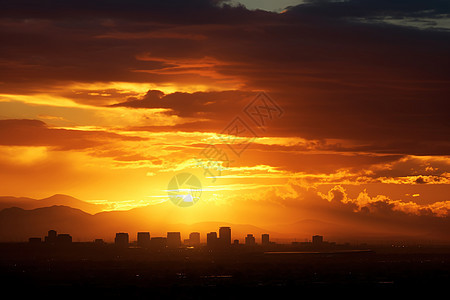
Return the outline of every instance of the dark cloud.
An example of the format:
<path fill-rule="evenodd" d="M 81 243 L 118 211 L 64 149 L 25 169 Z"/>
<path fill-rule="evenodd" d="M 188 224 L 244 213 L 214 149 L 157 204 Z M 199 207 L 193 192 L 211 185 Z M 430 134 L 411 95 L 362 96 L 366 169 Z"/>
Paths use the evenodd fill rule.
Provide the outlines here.
<path fill-rule="evenodd" d="M 289 8 L 287 12 L 300 14 L 308 16 L 319 16 L 336 18 L 337 17 L 384 17 L 388 16 L 397 18 L 408 17 L 435 17 L 444 14 L 450 13 L 450 6 L 447 0 L 357 0 L 340 1 L 324 0 L 308 0 L 303 4 Z"/>
<path fill-rule="evenodd" d="M 112 105 L 113 108 L 118 106 L 136 108 L 167 108 L 171 110 L 170 114 L 175 114 L 182 117 L 195 117 L 201 119 L 216 119 L 229 120 L 241 110 L 244 109 L 245 105 L 255 97 L 256 93 L 252 92 L 234 91 L 206 92 L 185 93 L 177 92 L 165 95 L 163 92 L 156 90 L 149 90 L 145 96 L 141 99 L 134 99 L 132 98 L 128 101 Z"/>
<path fill-rule="evenodd" d="M 423 184 L 428 183 L 423 179 L 425 178 L 419 177 L 414 181 L 418 184 Z"/>
<path fill-rule="evenodd" d="M 218 1 L 111 1 L 105 2 L 65 1 L 2 1 L 0 41 L 4 45 L 0 49 L 0 92 L 5 93 L 30 94 L 38 92 L 48 92 L 72 82 L 101 82 L 116 81 L 164 84 L 179 83 L 189 85 L 224 85 L 238 82 L 243 91 L 198 93 L 149 94 L 141 99 L 117 100 L 117 106 L 169 108 L 171 113 L 199 120 L 168 128 L 174 130 L 220 130 L 241 110 L 239 99 L 249 91 L 266 90 L 287 112 L 267 129 L 266 135 L 298 136 L 313 140 L 340 139 L 352 141 L 347 150 L 420 155 L 450 154 L 448 104 L 450 73 L 450 35 L 449 31 L 398 26 L 381 22 L 365 22 L 373 18 L 394 17 L 400 18 L 415 17 L 438 18 L 449 11 L 445 1 L 352 1 L 338 2 L 314 1 L 291 8 L 283 14 L 247 10 L 242 7 L 229 7 Z M 90 104 L 105 104 L 80 94 L 74 97 L 75 101 Z"/>
<path fill-rule="evenodd" d="M 123 140 L 127 141 L 142 140 L 141 138 L 121 136 L 117 134 L 100 131 L 87 131 L 77 130 L 57 129 L 48 127 L 44 122 L 38 120 L 18 119 L 11 119 L 7 120 L 0 120 L 0 145 L 15 146 L 49 146 L 61 150 L 84 149 L 93 147 L 114 141 L 118 141 Z"/>
<path fill-rule="evenodd" d="M 231 21 L 231 17 L 239 17 L 238 19 L 243 20 L 242 16 L 251 16 L 247 10 L 242 6 L 237 6 L 231 7 L 227 5 L 228 0 L 192 0 L 188 1 L 180 0 L 167 0 L 163 1 L 155 0 L 98 0 L 100 1 L 76 0 L 60 1 L 54 0 L 46 1 L 20 0 L 16 1 L 2 0 L 0 4 L 2 8 L 0 15 L 10 18 L 20 18 L 27 17 L 41 19 L 52 19 L 56 20 L 67 19 L 84 19 L 88 20 L 93 18 L 148 21 L 168 22 L 177 24 L 194 23 L 200 24 L 205 23 L 221 23 Z M 257 14 L 263 14 L 262 11 Z"/>

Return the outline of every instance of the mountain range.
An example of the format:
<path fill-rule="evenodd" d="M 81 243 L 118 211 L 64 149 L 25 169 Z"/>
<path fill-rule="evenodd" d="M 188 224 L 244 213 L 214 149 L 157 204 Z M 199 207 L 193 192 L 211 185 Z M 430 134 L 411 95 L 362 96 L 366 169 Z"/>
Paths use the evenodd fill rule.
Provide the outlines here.
<path fill-rule="evenodd" d="M 14 242 L 25 241 L 30 237 L 44 237 L 49 229 L 57 230 L 60 233 L 70 233 L 73 237 L 75 241 L 91 241 L 97 238 L 102 238 L 107 241 L 112 242 L 116 232 L 121 232 L 125 231 L 130 233 L 130 239 L 135 240 L 137 231 L 150 231 L 152 236 L 165 236 L 167 231 L 178 231 L 182 232 L 182 238 L 188 238 L 188 233 L 196 231 L 202 233 L 202 238 L 206 238 L 206 232 L 217 231 L 220 226 L 231 226 L 234 236 L 243 238 L 246 234 L 251 233 L 259 237 L 262 233 L 277 234 L 252 225 L 244 224 L 234 224 L 223 222 L 202 222 L 191 224 L 170 224 L 162 223 L 149 217 L 145 218 L 141 218 L 142 214 L 148 215 L 149 207 L 143 207 L 125 211 L 119 211 L 103 212 L 95 214 L 90 214 L 78 209 L 65 206 L 58 206 L 54 206 L 39 208 L 28 210 L 16 207 L 7 208 L 0 211 L 0 241 L 7 242 Z"/>
<path fill-rule="evenodd" d="M 85 201 L 80 200 L 71 196 L 60 194 L 55 194 L 53 196 L 41 199 L 36 199 L 25 197 L 20 197 L 4 196 L 0 197 L 0 210 L 11 207 L 16 207 L 28 210 L 45 207 L 49 207 L 57 205 L 62 205 L 71 207 L 79 209 L 92 214 L 100 212 L 107 208 L 107 205 L 89 203 Z"/>
<path fill-rule="evenodd" d="M 285 241 L 292 240 L 303 241 L 315 234 L 323 234 L 326 240 L 341 242 L 350 241 L 386 241 L 390 240 L 448 241 L 445 229 L 450 223 L 449 218 L 404 217 L 393 221 L 381 223 L 379 219 L 372 216 L 360 215 L 353 215 L 353 220 L 332 220 L 304 219 L 297 222 L 285 224 L 274 224 L 260 227 L 248 224 L 240 224 L 216 221 L 189 224 L 179 223 L 169 224 L 166 218 L 170 211 L 170 206 L 147 206 L 121 211 L 101 211 L 102 206 L 85 202 L 81 200 L 65 195 L 55 195 L 51 197 L 39 200 L 29 198 L 7 197 L 0 197 L 0 202 L 2 209 L 0 213 L 0 242 L 14 242 L 25 241 L 30 237 L 44 237 L 49 229 L 53 229 L 61 233 L 68 233 L 72 235 L 74 241 L 91 241 L 97 238 L 101 238 L 109 242 L 113 241 L 116 232 L 129 232 L 130 240 L 134 240 L 138 231 L 149 231 L 152 236 L 165 236 L 167 231 L 181 231 L 183 239 L 188 238 L 188 234 L 195 231 L 200 232 L 203 240 L 207 232 L 218 231 L 220 226 L 231 226 L 233 238 L 242 240 L 249 233 L 254 234 L 258 242 L 262 233 L 269 233 L 272 239 L 276 241 Z M 421 224 L 430 225 L 426 228 Z"/>

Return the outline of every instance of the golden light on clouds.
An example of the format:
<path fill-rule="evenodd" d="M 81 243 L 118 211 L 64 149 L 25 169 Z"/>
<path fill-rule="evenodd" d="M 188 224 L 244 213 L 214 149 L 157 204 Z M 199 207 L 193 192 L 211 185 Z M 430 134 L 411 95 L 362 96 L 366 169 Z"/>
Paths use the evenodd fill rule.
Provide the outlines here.
<path fill-rule="evenodd" d="M 266 226 L 312 219 L 356 226 L 363 223 L 374 230 L 386 218 L 397 225 L 415 219 L 430 225 L 448 218 L 450 183 L 450 151 L 448 119 L 449 77 L 445 63 L 448 59 L 448 32 L 377 23 L 367 25 L 356 18 L 349 22 L 346 13 L 330 22 L 334 15 L 304 18 L 302 7 L 288 8 L 280 13 L 247 10 L 243 7 L 223 6 L 201 1 L 201 9 L 190 10 L 174 16 L 172 7 L 161 15 L 148 7 L 134 17 L 123 11 L 112 12 L 105 9 L 62 11 L 58 5 L 39 17 L 39 11 L 5 8 L 9 17 L 0 17 L 7 39 L 2 43 L 0 67 L 0 195 L 42 198 L 55 194 L 67 194 L 89 202 L 106 204 L 105 210 L 150 209 L 141 215 L 161 218 L 161 222 L 192 222 L 222 221 Z M 170 202 L 166 187 L 174 176 L 184 172 L 193 174 L 202 182 L 203 196 L 195 205 L 182 209 Z M 308 6 L 326 5 L 313 0 Z M 439 226 L 429 225 L 430 233 Z"/>

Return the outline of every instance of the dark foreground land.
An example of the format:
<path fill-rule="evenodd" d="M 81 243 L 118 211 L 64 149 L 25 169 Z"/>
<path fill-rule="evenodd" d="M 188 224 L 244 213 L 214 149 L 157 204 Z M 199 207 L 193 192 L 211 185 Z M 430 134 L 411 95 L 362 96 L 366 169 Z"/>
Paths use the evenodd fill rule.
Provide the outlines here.
<path fill-rule="evenodd" d="M 243 299 L 271 298 L 277 299 L 313 297 L 333 293 L 362 291 L 361 298 L 370 295 L 391 295 L 394 291 L 409 295 L 421 291 L 430 296 L 441 291 L 447 292 L 450 281 L 450 248 L 421 248 L 417 247 L 399 248 L 375 248 L 370 251 L 338 251 L 298 253 L 269 253 L 256 249 L 244 249 L 228 251 L 210 251 L 206 249 L 184 249 L 157 251 L 136 248 L 118 249 L 111 245 L 102 247 L 75 243 L 67 247 L 36 247 L 26 244 L 0 244 L 0 280 L 3 290 L 13 291 L 16 297 L 27 296 L 38 297 L 43 296 L 63 298 L 70 297 L 96 298 L 151 299 Z"/>

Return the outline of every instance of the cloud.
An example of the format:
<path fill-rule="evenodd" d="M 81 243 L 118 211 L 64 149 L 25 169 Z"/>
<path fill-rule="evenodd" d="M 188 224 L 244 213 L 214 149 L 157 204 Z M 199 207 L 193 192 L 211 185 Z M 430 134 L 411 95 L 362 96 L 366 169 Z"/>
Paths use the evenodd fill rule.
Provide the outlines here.
<path fill-rule="evenodd" d="M 448 61 L 449 31 L 429 29 L 425 30 L 380 22 L 367 22 L 378 16 L 411 17 L 415 15 L 437 18 L 449 11 L 441 1 L 390 2 L 386 1 L 350 1 L 340 2 L 314 1 L 293 7 L 283 14 L 247 10 L 242 7 L 230 7 L 219 1 L 145 1 L 121 1 L 88 3 L 84 1 L 29 3 L 23 9 L 23 1 L 4 1 L 0 20 L 2 24 L 0 90 L 4 93 L 28 95 L 46 91 L 72 98 L 77 102 L 92 105 L 109 105 L 113 103 L 128 107 L 169 107 L 173 114 L 197 118 L 191 122 L 148 130 L 220 130 L 238 107 L 233 93 L 243 95 L 254 90 L 266 90 L 287 112 L 277 123 L 270 126 L 265 134 L 273 136 L 298 136 L 308 139 L 339 139 L 345 141 L 341 148 L 357 151 L 384 153 L 428 155 L 450 154 L 450 145 L 447 138 L 449 125 L 447 120 L 449 85 Z M 92 83 L 125 82 L 139 84 L 153 83 L 151 89 L 165 92 L 160 99 L 137 95 L 130 91 L 125 95 L 121 89 L 100 88 L 88 91 L 67 89 L 63 87 Z M 214 118 L 208 124 L 204 118 Z M 176 93 L 177 88 L 185 93 Z"/>
<path fill-rule="evenodd" d="M 259 186 L 270 182 L 278 188 L 265 195 L 270 198 L 271 206 L 297 207 L 296 213 L 306 217 L 309 211 L 318 215 L 321 209 L 351 218 L 399 216 L 399 220 L 446 215 L 445 186 L 449 181 L 449 129 L 450 59 L 450 31 L 430 26 L 400 26 L 395 20 L 407 21 L 413 19 L 436 22 L 442 20 L 448 12 L 444 1 L 313 1 L 290 8 L 284 13 L 257 11 L 228 6 L 226 1 L 203 0 L 139 1 L 8 1 L 1 1 L 0 16 L 0 86 L 2 119 L 42 118 L 46 123 L 34 120 L 0 120 L 0 144 L 15 147 L 19 146 L 26 157 L 22 164 L 41 159 L 49 153 L 46 149 L 83 150 L 82 161 L 104 161 L 106 173 L 119 174 L 156 174 L 173 172 L 192 167 L 193 158 L 202 150 L 214 133 L 219 133 L 237 116 L 245 118 L 243 109 L 260 89 L 266 91 L 283 109 L 284 115 L 270 123 L 265 131 L 252 127 L 260 135 L 232 166 L 226 179 L 252 180 Z M 399 200 L 387 192 L 378 192 L 381 196 L 350 194 L 349 190 L 370 184 L 413 194 L 433 188 L 439 201 L 432 205 Z M 291 182 L 281 189 L 287 177 L 303 182 L 303 190 Z M 321 196 L 314 188 L 328 186 Z M 18 148 L 9 148 L 4 157 Z M 252 126 L 252 120 L 246 118 L 247 125 Z"/>
<path fill-rule="evenodd" d="M 185 93 L 180 92 L 165 94 L 161 91 L 157 90 L 149 90 L 145 96 L 140 99 L 131 99 L 128 101 L 112 105 L 114 107 L 120 106 L 134 108 L 163 108 L 170 109 L 171 113 L 183 117 L 191 117 L 200 119 L 217 120 L 230 120 L 242 110 L 248 102 L 249 102 L 255 97 L 256 93 L 252 92 L 234 91 L 219 91 L 207 92 Z"/>
<path fill-rule="evenodd" d="M 242 213 L 246 215 L 246 222 L 268 226 L 282 222 L 283 226 L 277 227 L 283 232 L 296 232 L 297 236 L 310 231 L 313 234 L 319 232 L 329 239 L 336 238 L 346 240 L 350 238 L 358 238 L 366 240 L 379 236 L 385 241 L 393 237 L 415 240 L 434 239 L 448 242 L 448 235 L 445 228 L 450 223 L 450 201 L 444 201 L 427 204 L 419 204 L 413 201 L 395 200 L 383 194 L 370 194 L 365 190 L 361 191 L 354 197 L 349 195 L 347 189 L 340 185 L 332 186 L 327 192 L 323 193 L 302 183 L 301 181 L 291 180 L 287 184 L 256 191 L 251 191 L 228 198 L 227 203 L 219 206 L 229 213 L 230 209 L 236 215 Z M 300 220 L 310 220 L 316 225 L 311 228 Z M 320 222 L 325 222 L 328 226 L 320 226 Z M 252 210 L 252 214 L 247 213 Z"/>
<path fill-rule="evenodd" d="M 407 17 L 434 17 L 449 13 L 450 9 L 445 0 L 433 0 L 429 1 L 425 0 L 400 1 L 378 0 L 350 0 L 344 1 L 322 0 L 307 0 L 306 3 L 288 8 L 287 12 L 301 14 L 336 18 L 340 17 L 344 18 L 353 17 L 380 17 L 389 16 L 398 18 Z"/>
<path fill-rule="evenodd" d="M 139 141 L 144 139 L 136 137 L 122 136 L 118 134 L 104 131 L 93 131 L 71 130 L 50 128 L 43 121 L 25 119 L 21 120 L 17 119 L 12 119 L 8 120 L 0 120 L 0 145 L 17 146 L 50 146 L 60 150 L 72 150 L 76 149 L 80 150 L 97 146 L 115 141 Z"/>
<path fill-rule="evenodd" d="M 424 215 L 438 217 L 450 217 L 450 201 L 445 201 L 428 204 L 420 204 L 411 201 L 393 200 L 384 195 L 378 195 L 371 197 L 368 192 L 364 190 L 358 194 L 357 198 L 353 199 L 350 199 L 344 187 L 338 185 L 330 189 L 327 194 L 318 193 L 318 195 L 334 204 L 342 204 L 343 209 L 356 212 L 377 214 L 382 215 L 390 215 L 396 212 L 400 212 L 409 215 L 415 215 L 419 216 Z"/>
<path fill-rule="evenodd" d="M 88 1 L 67 1 L 63 3 L 55 0 L 46 2 L 21 0 L 17 1 L 6 1 L 2 0 L 2 5 L 4 8 L 3 13 L 8 14 L 13 17 L 22 16 L 28 16 L 32 15 L 36 17 L 60 19 L 70 17 L 81 17 L 87 14 L 91 17 L 103 17 L 107 16 L 126 19 L 131 18 L 143 18 L 153 15 L 170 15 L 176 9 L 183 11 L 187 11 L 201 15 L 206 11 L 213 11 L 219 9 L 219 5 L 227 0 L 197 0 L 188 2 L 181 0 L 168 0 L 163 2 L 155 0 L 144 1 L 134 0 L 127 1 L 121 0 L 103 0 L 92 3 Z"/>

